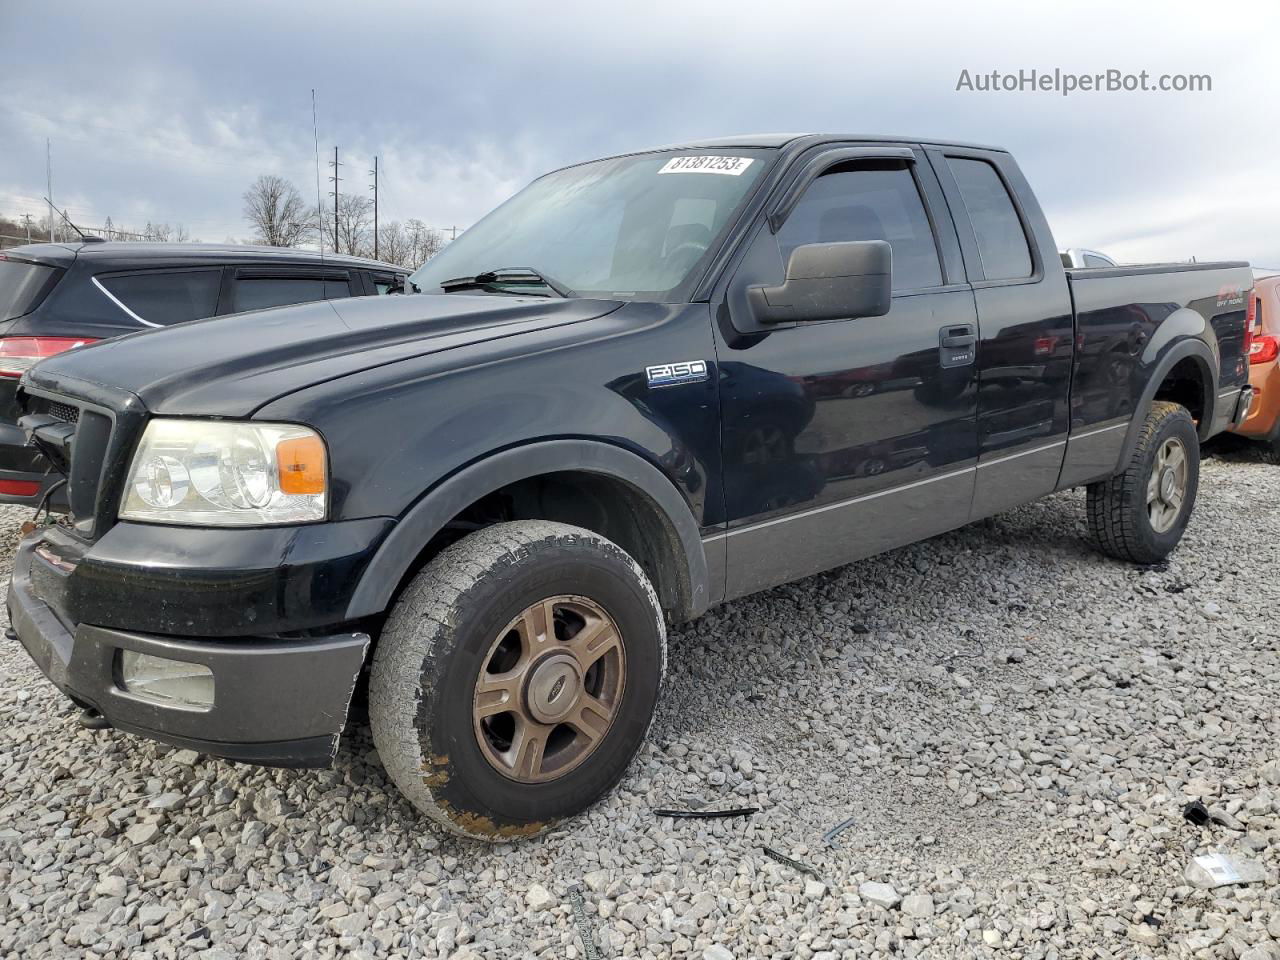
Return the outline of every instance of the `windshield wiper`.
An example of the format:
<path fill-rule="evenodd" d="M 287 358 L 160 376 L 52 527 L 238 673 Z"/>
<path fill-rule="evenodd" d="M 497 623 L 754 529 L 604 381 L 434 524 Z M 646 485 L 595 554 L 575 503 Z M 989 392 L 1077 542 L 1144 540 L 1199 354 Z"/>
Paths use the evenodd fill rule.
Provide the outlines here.
<path fill-rule="evenodd" d="M 534 285 L 543 286 L 562 298 L 570 298 L 576 296 L 574 291 L 533 268 L 521 267 L 509 267 L 485 271 L 470 277 L 461 277 L 443 281 L 438 285 L 446 292 L 480 288 L 494 288 L 500 285 Z"/>

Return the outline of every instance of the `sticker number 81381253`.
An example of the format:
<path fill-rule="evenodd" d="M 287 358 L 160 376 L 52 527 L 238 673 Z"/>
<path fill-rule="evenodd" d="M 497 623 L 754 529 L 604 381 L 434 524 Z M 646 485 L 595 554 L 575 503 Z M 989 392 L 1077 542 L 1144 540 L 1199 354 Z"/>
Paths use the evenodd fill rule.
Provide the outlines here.
<path fill-rule="evenodd" d="M 661 174 L 684 173 L 701 173 L 740 176 L 753 162 L 753 158 L 713 155 L 706 156 L 680 156 L 672 158 L 657 172 Z"/>

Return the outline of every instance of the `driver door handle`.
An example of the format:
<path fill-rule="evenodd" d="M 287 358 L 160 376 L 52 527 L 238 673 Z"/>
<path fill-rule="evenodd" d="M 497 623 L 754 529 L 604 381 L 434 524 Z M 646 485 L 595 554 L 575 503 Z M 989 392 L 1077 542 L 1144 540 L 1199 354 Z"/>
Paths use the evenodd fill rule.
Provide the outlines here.
<path fill-rule="evenodd" d="M 939 331 L 939 361 L 941 368 L 946 369 L 970 365 L 975 362 L 977 337 L 975 324 L 957 324 L 944 327 Z"/>

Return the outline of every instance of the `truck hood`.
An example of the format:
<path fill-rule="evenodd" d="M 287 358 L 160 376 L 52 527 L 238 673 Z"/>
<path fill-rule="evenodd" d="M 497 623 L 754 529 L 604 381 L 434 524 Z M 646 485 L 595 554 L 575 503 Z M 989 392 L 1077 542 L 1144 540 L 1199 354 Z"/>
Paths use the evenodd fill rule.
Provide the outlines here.
<path fill-rule="evenodd" d="M 244 417 L 276 398 L 315 384 L 401 360 L 601 317 L 622 305 L 616 301 L 447 294 L 367 297 L 310 303 L 209 319 L 130 335 L 75 349 L 41 362 L 27 373 L 23 383 L 37 389 L 79 397 L 133 394 L 153 413 L 169 415 Z"/>

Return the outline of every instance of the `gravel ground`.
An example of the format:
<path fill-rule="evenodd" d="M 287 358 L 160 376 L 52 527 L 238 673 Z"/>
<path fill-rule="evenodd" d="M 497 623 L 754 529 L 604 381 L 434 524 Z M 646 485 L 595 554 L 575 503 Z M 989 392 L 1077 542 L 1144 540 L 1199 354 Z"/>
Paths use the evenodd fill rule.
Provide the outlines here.
<path fill-rule="evenodd" d="M 1167 569 L 1138 569 L 1098 557 L 1086 544 L 1082 495 L 1063 494 L 952 534 L 722 607 L 673 633 L 667 692 L 651 739 L 619 790 L 589 812 L 539 840 L 496 848 L 442 837 L 415 815 L 382 774 L 365 728 L 351 731 L 332 771 L 277 771 L 230 764 L 109 732 L 89 733 L 13 643 L 0 651 L 0 822 L 0 953 L 7 956 L 190 957 L 695 957 L 1065 957 L 1186 956 L 1280 960 L 1280 630 L 1277 626 L 1280 470 L 1239 456 L 1205 462 L 1197 515 Z M 1193 857 L 1226 851 L 1253 882 L 1205 890 Z M 752 817 L 714 821 L 655 818 L 653 807 L 759 806 Z M 576 884 L 600 954 L 584 947 L 570 889 Z M 1184 804 L 1201 798 L 1218 821 L 1199 828 L 1183 819 Z M 3 514 L 5 566 L 12 551 L 17 514 Z M 766 856 L 765 845 L 813 868 L 815 877 Z M 852 817 L 835 850 L 822 844 L 823 831 Z"/>

